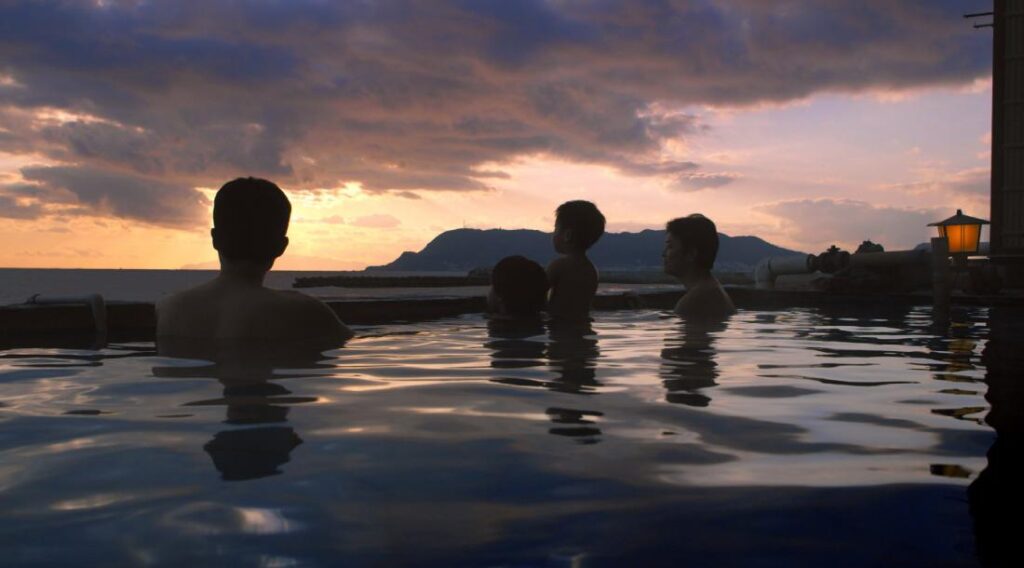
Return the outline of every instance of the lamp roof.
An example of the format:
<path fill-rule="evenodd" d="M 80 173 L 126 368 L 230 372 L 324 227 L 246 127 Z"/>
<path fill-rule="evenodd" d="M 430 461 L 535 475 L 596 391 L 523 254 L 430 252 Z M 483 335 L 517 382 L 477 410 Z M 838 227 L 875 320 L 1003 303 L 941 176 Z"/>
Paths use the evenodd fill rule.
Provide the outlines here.
<path fill-rule="evenodd" d="M 965 225 L 979 225 L 990 224 L 989 221 L 962 214 L 962 210 L 957 209 L 954 216 L 939 222 L 929 223 L 928 226 L 942 226 Z"/>

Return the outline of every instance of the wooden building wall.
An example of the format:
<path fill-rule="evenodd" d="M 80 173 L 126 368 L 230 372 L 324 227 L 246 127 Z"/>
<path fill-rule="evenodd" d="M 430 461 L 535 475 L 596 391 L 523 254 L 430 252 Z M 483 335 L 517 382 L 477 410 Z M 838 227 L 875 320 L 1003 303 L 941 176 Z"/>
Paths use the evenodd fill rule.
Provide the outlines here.
<path fill-rule="evenodd" d="M 992 160 L 991 215 L 991 242 L 993 258 L 1014 257 L 1024 260 L 1024 0 L 995 0 L 994 13 Z"/>

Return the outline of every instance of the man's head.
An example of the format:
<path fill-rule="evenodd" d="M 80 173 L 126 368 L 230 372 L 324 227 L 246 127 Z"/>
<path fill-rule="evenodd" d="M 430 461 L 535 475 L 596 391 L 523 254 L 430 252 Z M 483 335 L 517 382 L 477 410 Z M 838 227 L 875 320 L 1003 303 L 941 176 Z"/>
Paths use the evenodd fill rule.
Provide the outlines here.
<path fill-rule="evenodd" d="M 595 205 L 588 201 L 576 200 L 563 203 L 556 211 L 555 231 L 553 237 L 554 247 L 558 253 L 584 252 L 596 243 L 603 234 L 605 229 L 605 218 Z"/>
<path fill-rule="evenodd" d="M 522 256 L 510 256 L 502 259 L 493 267 L 491 275 L 491 289 L 488 296 L 489 311 L 512 316 L 534 316 L 544 309 L 549 286 L 545 270 L 537 263 Z"/>
<path fill-rule="evenodd" d="M 719 244 L 717 229 L 712 221 L 700 214 L 693 214 L 686 217 L 678 218 L 668 222 L 665 249 L 663 255 L 665 273 L 680 277 L 688 276 L 693 270 L 710 271 L 717 255 Z"/>
<path fill-rule="evenodd" d="M 214 227 L 211 232 L 214 246 L 224 260 L 270 263 L 283 253 L 288 243 L 286 235 L 290 218 L 291 206 L 284 192 L 275 184 L 267 180 L 249 177 L 236 179 L 221 186 L 214 200 Z"/>

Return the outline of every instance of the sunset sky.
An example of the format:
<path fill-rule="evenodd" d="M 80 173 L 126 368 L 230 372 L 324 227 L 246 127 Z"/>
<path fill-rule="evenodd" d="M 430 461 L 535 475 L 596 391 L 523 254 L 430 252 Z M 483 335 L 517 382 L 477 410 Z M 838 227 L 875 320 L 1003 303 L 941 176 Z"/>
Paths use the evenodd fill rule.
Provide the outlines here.
<path fill-rule="evenodd" d="M 215 267 L 208 233 L 213 192 L 225 181 L 243 175 L 266 177 L 284 187 L 293 203 L 291 246 L 277 267 L 288 269 L 352 269 L 389 262 L 406 250 L 420 250 L 435 234 L 454 227 L 551 229 L 556 205 L 577 197 L 598 203 L 614 232 L 659 228 L 671 217 L 702 211 L 728 235 L 756 235 L 781 246 L 816 253 L 833 243 L 850 248 L 867 238 L 899 250 L 928 239 L 927 223 L 951 216 L 956 208 L 987 219 L 991 96 L 991 29 L 975 30 L 962 14 L 992 9 L 989 0 L 884 0 L 442 1 L 25 1 L 0 1 L 0 267 Z"/>

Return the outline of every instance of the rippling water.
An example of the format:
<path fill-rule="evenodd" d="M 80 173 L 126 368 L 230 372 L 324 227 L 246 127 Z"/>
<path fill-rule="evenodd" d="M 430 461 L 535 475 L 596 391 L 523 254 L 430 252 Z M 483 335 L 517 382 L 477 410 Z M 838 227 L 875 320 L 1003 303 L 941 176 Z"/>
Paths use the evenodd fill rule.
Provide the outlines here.
<path fill-rule="evenodd" d="M 988 408 L 981 355 L 988 336 L 985 308 L 963 314 L 958 324 L 935 324 L 928 308 L 898 312 L 744 311 L 725 324 L 707 329 L 652 311 L 606 312 L 585 328 L 489 322 L 479 316 L 359 329 L 360 337 L 318 358 L 268 354 L 210 361 L 158 357 L 151 344 L 120 344 L 98 351 L 20 349 L 0 352 L 0 539 L 4 564 L 346 566 L 382 565 L 513 566 L 741 565 L 746 566 L 973 565 L 979 561 L 966 487 L 977 480 L 996 435 L 983 421 Z"/>

